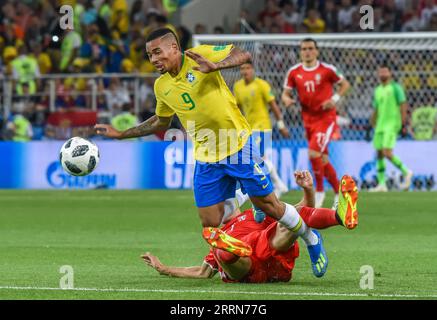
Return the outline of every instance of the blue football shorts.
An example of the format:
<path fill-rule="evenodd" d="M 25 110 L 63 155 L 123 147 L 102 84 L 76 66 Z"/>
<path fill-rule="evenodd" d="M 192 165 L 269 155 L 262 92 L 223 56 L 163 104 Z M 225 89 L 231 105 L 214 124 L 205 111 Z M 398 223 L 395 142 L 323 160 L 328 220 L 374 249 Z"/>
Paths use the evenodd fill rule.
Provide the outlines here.
<path fill-rule="evenodd" d="M 262 197 L 268 195 L 273 192 L 273 186 L 267 169 L 260 155 L 259 149 L 252 137 L 250 137 L 246 144 L 236 153 L 218 162 L 208 163 L 197 161 L 195 166 L 194 177 L 194 194 L 197 207 L 207 207 L 224 201 L 235 196 L 237 181 L 241 187 L 242 191 L 250 196 Z"/>

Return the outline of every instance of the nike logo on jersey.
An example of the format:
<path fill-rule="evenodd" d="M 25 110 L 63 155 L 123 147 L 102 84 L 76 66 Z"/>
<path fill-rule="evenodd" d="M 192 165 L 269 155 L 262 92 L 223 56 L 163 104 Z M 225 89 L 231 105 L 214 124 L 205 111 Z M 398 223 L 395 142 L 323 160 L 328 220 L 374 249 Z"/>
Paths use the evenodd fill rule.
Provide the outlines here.
<path fill-rule="evenodd" d="M 163 94 L 166 96 L 170 93 L 172 89 L 169 89 L 168 91 Z"/>

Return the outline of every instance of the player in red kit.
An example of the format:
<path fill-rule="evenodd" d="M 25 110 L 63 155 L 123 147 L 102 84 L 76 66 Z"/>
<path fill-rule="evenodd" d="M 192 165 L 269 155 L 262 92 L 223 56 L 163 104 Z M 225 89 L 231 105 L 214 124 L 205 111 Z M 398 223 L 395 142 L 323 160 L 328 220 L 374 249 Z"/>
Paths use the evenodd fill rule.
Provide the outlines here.
<path fill-rule="evenodd" d="M 324 63 L 318 60 L 319 52 L 317 44 L 315 40 L 309 38 L 301 41 L 300 48 L 300 53 L 302 62 L 290 68 L 285 78 L 284 85 L 284 90 L 282 94 L 282 100 L 285 106 L 289 107 L 295 103 L 291 92 L 296 89 L 302 109 L 302 117 L 308 143 L 309 147 L 309 156 L 316 182 L 316 208 L 322 207 L 325 195 L 323 183 L 325 177 L 328 181 L 336 194 L 333 207 L 337 206 L 338 200 L 339 181 L 335 169 L 329 160 L 328 153 L 328 146 L 336 125 L 336 106 L 342 97 L 350 87 L 349 83 L 339 71 L 332 65 Z M 340 89 L 335 93 L 334 87 L 337 83 Z"/>
<path fill-rule="evenodd" d="M 221 228 L 205 228 L 203 236 L 211 247 L 209 254 L 205 257 L 203 265 L 188 267 L 174 267 L 165 265 L 155 256 L 148 252 L 142 255 L 143 261 L 163 275 L 185 278 L 212 278 L 218 271 L 224 282 L 260 283 L 273 282 L 288 282 L 291 278 L 296 259 L 299 255 L 299 247 L 297 241 L 297 235 L 268 216 L 261 222 L 256 222 L 254 211 L 250 209 L 240 213 L 239 208 L 248 198 L 243 199 L 231 198 L 229 203 L 237 203 L 225 217 Z M 308 171 L 296 171 L 295 176 L 296 182 L 304 191 L 303 199 L 295 206 L 300 216 L 312 228 L 323 229 L 339 225 L 343 226 L 348 229 L 354 229 L 358 223 L 358 216 L 357 205 L 358 193 L 355 183 L 351 177 L 345 175 L 342 179 L 340 191 L 342 196 L 338 210 L 314 208 L 314 196 L 313 181 L 311 175 Z M 236 246 L 235 240 L 244 243 L 251 249 L 247 252 L 228 251 L 229 246 Z M 314 268 L 320 270 L 327 267 L 320 261 L 313 268 L 313 273 L 318 277 L 323 276 L 324 271 L 318 274 L 314 273 Z M 232 241 L 231 245 L 226 243 Z M 324 259 L 325 255 L 319 258 Z"/>

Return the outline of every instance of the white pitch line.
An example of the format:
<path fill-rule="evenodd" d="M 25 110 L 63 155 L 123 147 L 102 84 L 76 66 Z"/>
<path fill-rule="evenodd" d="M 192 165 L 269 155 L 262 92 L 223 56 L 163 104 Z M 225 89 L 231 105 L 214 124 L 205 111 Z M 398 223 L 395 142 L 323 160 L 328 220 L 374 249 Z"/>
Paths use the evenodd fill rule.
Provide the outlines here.
<path fill-rule="evenodd" d="M 305 296 L 312 297 L 322 296 L 345 297 L 356 297 L 379 298 L 437 298 L 437 295 L 431 294 L 432 295 L 414 294 L 376 294 L 368 293 L 370 294 L 358 293 L 330 293 L 286 292 L 266 292 L 219 290 L 187 290 L 165 289 L 144 289 L 122 288 L 118 289 L 114 288 L 80 288 L 64 289 L 53 287 L 24 287 L 4 286 L 0 286 L 0 290 L 18 290 L 57 291 L 80 291 L 107 292 L 123 293 L 121 292 L 142 293 L 198 293 L 221 294 L 257 295 L 286 296 Z"/>

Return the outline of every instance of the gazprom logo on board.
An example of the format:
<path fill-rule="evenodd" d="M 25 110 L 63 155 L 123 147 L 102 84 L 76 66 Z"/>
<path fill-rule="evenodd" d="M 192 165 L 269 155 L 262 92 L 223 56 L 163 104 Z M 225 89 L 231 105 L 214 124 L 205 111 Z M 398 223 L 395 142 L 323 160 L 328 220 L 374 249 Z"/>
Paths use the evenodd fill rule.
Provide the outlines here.
<path fill-rule="evenodd" d="M 98 188 L 112 188 L 116 187 L 116 174 L 91 174 L 87 176 L 72 176 L 66 173 L 62 168 L 61 164 L 57 161 L 50 163 L 47 169 L 46 173 L 46 177 L 48 182 L 51 187 L 56 188 L 77 188 L 81 189 Z"/>

